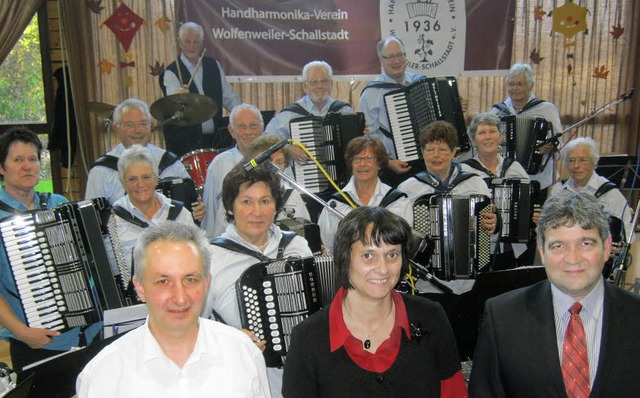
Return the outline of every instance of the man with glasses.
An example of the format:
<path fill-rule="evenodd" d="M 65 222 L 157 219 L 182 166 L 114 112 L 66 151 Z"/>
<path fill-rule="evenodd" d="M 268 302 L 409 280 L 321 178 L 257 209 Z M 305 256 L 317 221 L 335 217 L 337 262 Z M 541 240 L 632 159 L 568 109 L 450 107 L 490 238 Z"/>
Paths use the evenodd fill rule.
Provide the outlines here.
<path fill-rule="evenodd" d="M 106 197 L 112 205 L 126 194 L 120 181 L 117 169 L 118 160 L 125 150 L 136 144 L 140 145 L 148 149 L 159 166 L 160 174 L 160 179 L 172 177 L 173 178 L 187 179 L 191 178 L 177 155 L 151 144 L 151 124 L 152 118 L 147 104 L 139 99 L 129 98 L 116 106 L 113 113 L 113 130 L 120 143 L 105 155 L 97 159 L 91 168 L 87 178 L 87 184 L 85 194 L 86 199 Z M 193 207 L 193 218 L 199 222 L 204 216 L 206 209 L 200 200 L 197 205 Z"/>
<path fill-rule="evenodd" d="M 615 184 L 594 172 L 599 159 L 599 153 L 597 143 L 590 137 L 579 137 L 568 142 L 561 150 L 562 160 L 569 173 L 569 179 L 557 183 L 551 187 L 550 196 L 556 195 L 559 191 L 566 190 L 577 192 L 586 192 L 594 196 L 606 212 L 610 219 L 615 218 L 614 223 L 621 220 L 621 227 L 624 226 L 624 231 L 627 237 L 633 232 L 632 212 L 624 196 Z"/>
<path fill-rule="evenodd" d="M 387 167 L 397 174 L 406 174 L 411 168 L 408 163 L 398 158 L 394 146 L 389 122 L 384 101 L 384 95 L 393 90 L 407 86 L 418 81 L 425 76 L 406 71 L 407 64 L 405 47 L 401 39 L 393 36 L 388 36 L 379 41 L 377 45 L 377 52 L 382 69 L 381 75 L 374 81 L 367 85 L 361 94 L 358 110 L 364 113 L 366 120 L 369 134 L 379 139 L 384 143 L 390 158 Z M 384 180 L 394 187 L 407 177 L 391 175 L 382 176 Z"/>
<path fill-rule="evenodd" d="M 215 233 L 216 217 L 225 217 L 224 212 L 219 212 L 222 192 L 222 182 L 227 173 L 244 159 L 247 154 L 247 149 L 256 139 L 262 135 L 264 127 L 262 115 L 259 109 L 252 105 L 244 103 L 235 107 L 230 114 L 229 131 L 236 142 L 236 146 L 216 156 L 207 169 L 205 184 L 203 194 L 203 200 L 208 210 L 201 226 L 207 233 L 211 239 L 217 237 Z"/>
<path fill-rule="evenodd" d="M 334 99 L 330 96 L 332 80 L 332 69 L 330 65 L 323 61 L 312 61 L 305 65 L 302 72 L 303 88 L 305 95 L 294 103 L 286 107 L 276 116 L 271 120 L 265 129 L 265 135 L 276 135 L 282 139 L 287 139 L 291 138 L 291 134 L 289 126 L 291 120 L 298 117 L 309 116 L 316 116 L 323 117 L 330 112 L 354 112 L 351 106 L 345 102 Z M 308 157 L 304 151 L 298 146 L 292 146 L 291 150 L 293 158 L 298 164 L 303 164 L 307 162 Z"/>
<path fill-rule="evenodd" d="M 555 105 L 550 102 L 542 100 L 536 97 L 532 90 L 536 80 L 531 66 L 527 64 L 515 63 L 510 69 L 506 77 L 506 85 L 509 96 L 506 100 L 493 106 L 491 113 L 495 114 L 501 117 L 511 115 L 519 115 L 531 117 L 540 117 L 545 119 L 553 126 L 553 131 L 547 135 L 556 134 L 562 131 L 562 127 L 558 110 Z M 546 196 L 546 189 L 554 183 L 554 159 L 551 157 L 554 147 L 553 143 L 548 143 L 540 147 L 539 151 L 547 155 L 543 157 L 542 163 L 547 165 L 538 173 L 529 177 L 533 180 L 539 181 L 541 190 L 540 203 L 543 203 Z"/>
<path fill-rule="evenodd" d="M 209 96 L 217 106 L 215 119 L 208 120 L 197 126 L 174 126 L 167 124 L 163 128 L 167 148 L 180 156 L 195 149 L 210 148 L 216 148 L 214 141 L 216 124 L 220 124 L 223 107 L 229 111 L 242 102 L 226 79 L 224 72 L 216 59 L 204 55 L 198 68 L 196 68 L 202 54 L 204 33 L 203 28 L 194 22 L 186 22 L 180 26 L 178 33 L 179 46 L 181 51 L 178 61 L 180 70 L 175 62 L 169 64 L 164 72 L 159 78 L 160 85 L 164 95 L 170 95 L 178 93 L 193 93 Z M 191 86 L 185 86 L 192 80 Z"/>

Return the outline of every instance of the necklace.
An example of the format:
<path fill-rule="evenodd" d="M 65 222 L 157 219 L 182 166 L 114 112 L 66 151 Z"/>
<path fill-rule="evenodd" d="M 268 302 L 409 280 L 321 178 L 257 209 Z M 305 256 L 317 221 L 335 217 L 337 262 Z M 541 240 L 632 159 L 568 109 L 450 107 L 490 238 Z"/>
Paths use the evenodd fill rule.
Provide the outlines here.
<path fill-rule="evenodd" d="M 365 339 L 363 343 L 364 348 L 368 350 L 371 346 L 371 338 L 380 327 L 385 324 L 388 319 L 393 311 L 394 308 L 393 301 L 389 312 L 382 322 L 377 326 L 370 332 L 368 333 L 358 327 L 359 331 L 365 334 Z M 350 313 L 345 303 L 343 301 L 343 306 L 347 315 L 351 321 L 355 324 L 356 322 Z"/>

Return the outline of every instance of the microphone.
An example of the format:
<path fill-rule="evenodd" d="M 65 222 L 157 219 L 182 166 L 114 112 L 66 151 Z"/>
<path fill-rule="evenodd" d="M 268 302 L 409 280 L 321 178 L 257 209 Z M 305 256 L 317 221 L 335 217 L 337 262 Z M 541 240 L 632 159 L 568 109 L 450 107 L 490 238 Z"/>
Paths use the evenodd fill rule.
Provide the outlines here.
<path fill-rule="evenodd" d="M 631 169 L 631 161 L 628 161 L 626 165 L 624 167 L 624 172 L 621 180 L 620 187 L 621 190 L 624 189 L 625 185 L 626 185 L 627 179 Z"/>
<path fill-rule="evenodd" d="M 285 146 L 290 143 L 291 139 L 286 139 L 273 145 L 260 154 L 254 158 L 245 163 L 243 167 L 246 171 L 250 171 L 271 158 L 271 155 L 280 150 Z"/>
<path fill-rule="evenodd" d="M 630 99 L 633 95 L 635 91 L 635 88 L 632 88 L 627 91 L 623 93 L 619 96 L 618 100 L 625 100 Z"/>

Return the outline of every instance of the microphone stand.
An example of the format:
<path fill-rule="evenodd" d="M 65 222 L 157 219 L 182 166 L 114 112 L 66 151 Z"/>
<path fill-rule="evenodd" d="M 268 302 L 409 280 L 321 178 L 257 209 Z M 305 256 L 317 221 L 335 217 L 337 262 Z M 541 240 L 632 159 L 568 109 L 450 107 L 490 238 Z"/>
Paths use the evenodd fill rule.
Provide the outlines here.
<path fill-rule="evenodd" d="M 293 186 L 300 191 L 308 195 L 318 203 L 328 210 L 341 219 L 342 219 L 346 216 L 340 212 L 332 207 L 326 202 L 322 199 L 310 191 L 305 187 L 279 169 L 276 165 L 269 161 L 265 161 L 263 164 L 266 169 L 278 175 L 287 181 Z"/>
<path fill-rule="evenodd" d="M 613 284 L 619 287 L 624 288 L 626 276 L 628 265 L 627 257 L 629 256 L 629 250 L 634 236 L 633 229 L 634 229 L 638 219 L 638 211 L 640 211 L 640 201 L 639 201 L 633 218 L 632 225 L 632 231 L 627 237 L 627 241 L 625 242 L 623 250 L 617 256 L 613 266 Z M 623 230 L 624 228 L 624 220 L 623 222 Z"/>
<path fill-rule="evenodd" d="M 589 115 L 585 118 L 566 128 L 562 132 L 558 133 L 536 145 L 536 149 L 548 143 L 556 141 L 569 131 L 581 126 L 594 118 L 601 113 L 618 104 L 632 97 L 636 88 L 632 88 L 618 97 L 614 101 L 604 105 Z"/>
<path fill-rule="evenodd" d="M 171 121 L 175 120 L 180 121 L 184 119 L 184 112 L 179 110 L 178 109 L 171 117 L 167 118 L 152 128 L 151 131 L 153 131 L 158 129 L 166 124 Z"/>
<path fill-rule="evenodd" d="M 270 161 L 265 161 L 262 165 L 268 170 L 278 175 L 287 181 L 298 190 L 308 195 L 318 203 L 341 219 L 342 219 L 346 216 L 329 205 L 327 202 L 308 190 L 308 189 L 286 174 Z M 409 260 L 410 264 L 412 264 L 420 276 L 422 276 L 427 280 L 446 293 L 450 294 L 454 291 L 441 280 L 427 270 L 427 268 L 410 259 Z"/>

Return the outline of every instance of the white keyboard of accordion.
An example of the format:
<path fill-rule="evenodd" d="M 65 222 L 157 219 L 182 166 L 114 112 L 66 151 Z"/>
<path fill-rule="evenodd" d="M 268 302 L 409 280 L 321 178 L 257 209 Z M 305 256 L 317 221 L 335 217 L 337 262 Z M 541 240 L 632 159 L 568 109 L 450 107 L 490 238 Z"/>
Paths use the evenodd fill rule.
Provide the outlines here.
<path fill-rule="evenodd" d="M 319 162 L 325 164 L 326 151 L 324 150 L 325 142 L 325 134 L 320 120 L 307 120 L 309 121 L 294 122 L 290 123 L 290 127 L 292 139 L 299 141 L 314 155 Z M 303 165 L 296 165 L 294 170 L 296 181 L 298 182 L 314 193 L 321 192 L 328 188 L 328 182 L 313 161 Z"/>
<path fill-rule="evenodd" d="M 391 130 L 393 134 L 393 139 L 398 158 L 408 161 L 419 160 L 419 149 L 416 143 L 415 134 L 409 111 L 409 106 L 407 102 L 406 93 L 400 92 L 395 94 L 387 95 L 384 97 L 388 115 Z"/>

